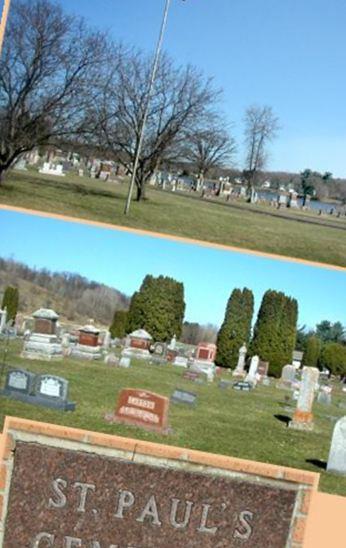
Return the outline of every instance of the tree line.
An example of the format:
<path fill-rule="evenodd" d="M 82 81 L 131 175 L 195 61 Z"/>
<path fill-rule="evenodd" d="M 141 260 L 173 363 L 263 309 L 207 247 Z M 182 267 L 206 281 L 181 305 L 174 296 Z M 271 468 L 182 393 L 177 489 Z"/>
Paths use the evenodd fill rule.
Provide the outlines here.
<path fill-rule="evenodd" d="M 10 287 L 14 287 L 18 297 L 15 312 L 11 313 L 11 319 L 14 319 L 18 309 L 30 313 L 34 311 L 28 308 L 30 303 L 35 302 L 38 308 L 42 307 L 51 308 L 55 302 L 59 309 L 55 311 L 62 314 L 68 319 L 73 320 L 78 317 L 93 318 L 106 326 L 111 320 L 115 309 L 128 309 L 129 298 L 118 290 L 88 279 L 78 274 L 67 272 L 52 272 L 47 269 L 35 269 L 16 261 L 0 258 L 0 284 L 3 288 L 3 306 L 8 304 L 8 298 L 12 303 L 12 297 L 8 297 L 7 294 L 11 295 Z M 40 288 L 43 290 L 39 292 L 35 288 Z"/>
<path fill-rule="evenodd" d="M 152 61 L 150 56 L 112 40 L 107 34 L 89 27 L 82 18 L 67 14 L 58 3 L 52 0 L 17 0 L 12 7 L 0 64 L 0 182 L 22 154 L 36 147 L 55 146 L 68 146 L 80 150 L 91 147 L 124 166 L 131 175 L 138 146 L 148 94 L 148 85 Z M 199 183 L 203 184 L 204 177 L 217 166 L 231 166 L 237 147 L 230 126 L 220 108 L 221 92 L 201 71 L 191 65 L 179 66 L 164 53 L 161 59 L 150 103 L 145 136 L 136 176 L 137 200 L 144 199 L 146 184 L 156 170 L 174 165 L 178 162 L 187 162 L 196 170 Z M 265 167 L 268 145 L 279 129 L 278 120 L 269 106 L 251 106 L 246 111 L 244 121 L 247 152 L 244 173 L 250 187 L 256 183 L 258 174 Z"/>

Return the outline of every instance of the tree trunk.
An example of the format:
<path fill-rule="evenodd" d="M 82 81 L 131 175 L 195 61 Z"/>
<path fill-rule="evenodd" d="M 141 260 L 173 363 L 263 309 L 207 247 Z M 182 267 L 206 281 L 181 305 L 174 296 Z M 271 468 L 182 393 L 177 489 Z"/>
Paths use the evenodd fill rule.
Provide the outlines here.
<path fill-rule="evenodd" d="M 0 167 L 0 185 L 1 187 L 5 179 L 5 174 L 6 170 Z"/>
<path fill-rule="evenodd" d="M 142 183 L 137 185 L 137 195 L 136 199 L 138 202 L 146 199 L 145 187 L 145 183 L 143 181 Z"/>

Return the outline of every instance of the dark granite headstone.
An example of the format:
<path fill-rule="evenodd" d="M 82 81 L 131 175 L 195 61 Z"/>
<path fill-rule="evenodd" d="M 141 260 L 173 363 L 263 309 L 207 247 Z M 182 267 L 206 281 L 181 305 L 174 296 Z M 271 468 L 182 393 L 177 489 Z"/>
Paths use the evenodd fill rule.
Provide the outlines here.
<path fill-rule="evenodd" d="M 253 387 L 251 383 L 246 381 L 240 381 L 233 384 L 233 389 L 234 389 L 242 391 L 250 391 Z"/>
<path fill-rule="evenodd" d="M 12 368 L 7 374 L 5 384 L 5 388 L 4 393 L 7 393 L 9 395 L 13 392 L 18 392 L 24 394 L 31 394 L 34 388 L 35 380 L 35 375 L 25 370 L 18 368 Z"/>
<path fill-rule="evenodd" d="M 174 403 L 181 403 L 191 405 L 195 405 L 197 398 L 197 394 L 179 389 L 175 389 L 171 397 L 171 401 Z"/>
<path fill-rule="evenodd" d="M 0 393 L 5 396 L 31 404 L 67 411 L 71 411 L 75 410 L 75 403 L 67 401 L 68 393 L 68 381 L 62 378 L 47 374 L 37 376 L 27 371 L 20 369 L 13 369 L 7 374 L 5 388 Z"/>

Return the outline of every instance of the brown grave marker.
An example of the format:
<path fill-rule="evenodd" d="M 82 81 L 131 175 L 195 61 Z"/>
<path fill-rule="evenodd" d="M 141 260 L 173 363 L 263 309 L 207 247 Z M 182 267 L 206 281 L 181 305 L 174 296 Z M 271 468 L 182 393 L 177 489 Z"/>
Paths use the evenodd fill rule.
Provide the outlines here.
<path fill-rule="evenodd" d="M 151 430 L 157 431 L 161 433 L 168 433 L 168 419 L 169 399 L 165 397 L 155 393 L 143 390 L 131 389 L 123 389 L 120 394 L 116 408 L 115 413 L 105 416 L 107 420 L 138 426 Z"/>
<path fill-rule="evenodd" d="M 59 426 L 6 417 L 0 452 L 1 479 L 0 496 L 0 547 L 5 548 L 126 548 L 188 547 L 223 548 L 294 548 L 303 546 L 304 528 L 309 511 L 311 495 L 317 487 L 319 475 L 314 473 L 227 457 Z"/>

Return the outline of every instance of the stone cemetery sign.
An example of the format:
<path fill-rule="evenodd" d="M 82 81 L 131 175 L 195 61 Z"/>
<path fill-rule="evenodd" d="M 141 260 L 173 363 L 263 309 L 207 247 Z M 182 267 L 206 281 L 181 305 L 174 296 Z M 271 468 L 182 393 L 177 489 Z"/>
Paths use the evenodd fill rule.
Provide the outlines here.
<path fill-rule="evenodd" d="M 304 527 L 309 514 L 311 494 L 317 489 L 319 474 L 163 445 L 8 417 L 6 417 L 0 462 L 3 479 L 0 488 L 0 547 L 61 548 L 122 548 L 193 547 L 259 548 L 265 546 L 278 548 L 303 547 Z"/>
<path fill-rule="evenodd" d="M 197 397 L 197 395 L 191 392 L 186 391 L 179 389 L 175 389 L 171 397 L 171 401 L 174 403 L 181 403 L 191 405 L 195 405 Z"/>
<path fill-rule="evenodd" d="M 334 472 L 346 475 L 346 415 L 338 420 L 334 428 L 330 451 L 327 466 L 327 471 Z"/>
<path fill-rule="evenodd" d="M 2 395 L 31 404 L 67 411 L 75 411 L 75 403 L 68 402 L 68 381 L 63 378 L 48 374 L 44 375 L 36 375 L 25 370 L 21 369 L 11 369 L 7 374 L 5 382 L 5 389 L 0 391 L 0 395 Z"/>
<path fill-rule="evenodd" d="M 153 393 L 148 391 L 132 389 L 123 389 L 120 394 L 116 408 L 115 413 L 106 415 L 106 420 L 128 424 L 142 427 L 149 430 L 153 430 L 162 433 L 167 433 L 168 429 L 168 419 L 169 399 L 161 395 Z"/>

